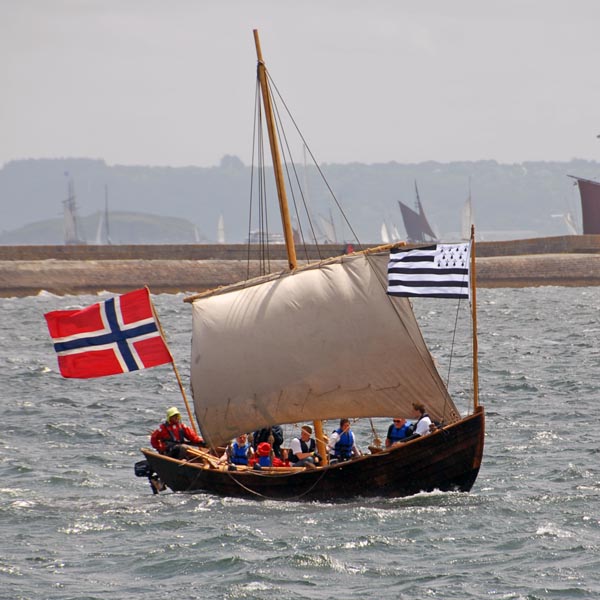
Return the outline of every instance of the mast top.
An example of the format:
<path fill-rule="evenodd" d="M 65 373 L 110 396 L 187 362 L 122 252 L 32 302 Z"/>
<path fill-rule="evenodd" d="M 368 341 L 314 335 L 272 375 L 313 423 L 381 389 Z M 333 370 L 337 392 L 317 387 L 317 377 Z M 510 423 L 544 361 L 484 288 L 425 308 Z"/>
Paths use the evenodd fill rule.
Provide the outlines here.
<path fill-rule="evenodd" d="M 266 68 L 262 57 L 262 53 L 257 29 L 253 30 L 257 55 L 258 63 L 257 73 L 261 88 L 272 158 L 283 229 L 288 259 L 288 263 L 290 270 L 294 270 L 297 265 L 296 253 L 284 179 L 279 146 L 277 139 L 277 135 L 273 107 L 267 79 Z"/>

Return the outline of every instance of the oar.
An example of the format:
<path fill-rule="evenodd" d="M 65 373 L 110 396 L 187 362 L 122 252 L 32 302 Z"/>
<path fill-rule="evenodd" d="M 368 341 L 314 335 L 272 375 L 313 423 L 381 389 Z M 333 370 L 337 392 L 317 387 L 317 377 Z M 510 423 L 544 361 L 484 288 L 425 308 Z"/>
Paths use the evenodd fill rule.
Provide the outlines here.
<path fill-rule="evenodd" d="M 192 448 L 188 446 L 187 449 L 188 452 L 194 455 L 202 458 L 208 462 L 213 468 L 218 468 L 218 458 L 212 455 L 205 451 L 196 448 Z"/>

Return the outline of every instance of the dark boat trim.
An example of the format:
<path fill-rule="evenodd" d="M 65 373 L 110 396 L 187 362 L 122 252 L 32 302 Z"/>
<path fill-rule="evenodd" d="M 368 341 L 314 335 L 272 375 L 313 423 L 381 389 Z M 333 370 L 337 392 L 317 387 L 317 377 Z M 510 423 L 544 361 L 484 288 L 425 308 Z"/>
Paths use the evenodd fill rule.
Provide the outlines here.
<path fill-rule="evenodd" d="M 415 439 L 392 449 L 321 468 L 279 472 L 275 469 L 264 471 L 231 471 L 209 468 L 199 463 L 179 460 L 164 456 L 148 449 L 142 449 L 150 467 L 169 488 L 176 492 L 206 492 L 223 496 L 294 501 L 321 501 L 348 500 L 359 497 L 404 497 L 423 491 L 469 491 L 477 478 L 483 454 L 485 422 L 483 407 L 478 407 L 475 413 L 455 423 L 424 437 Z"/>

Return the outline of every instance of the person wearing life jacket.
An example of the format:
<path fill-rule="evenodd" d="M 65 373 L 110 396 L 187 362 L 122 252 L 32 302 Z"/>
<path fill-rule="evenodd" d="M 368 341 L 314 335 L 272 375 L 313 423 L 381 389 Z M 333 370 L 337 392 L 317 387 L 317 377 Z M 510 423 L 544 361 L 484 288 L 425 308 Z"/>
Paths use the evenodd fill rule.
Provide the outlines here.
<path fill-rule="evenodd" d="M 311 436 L 313 428 L 309 425 L 303 425 L 301 428 L 300 436 L 292 439 L 290 446 L 289 460 L 293 465 L 298 467 L 305 466 L 313 466 L 320 462 L 320 458 L 316 451 L 316 442 Z"/>
<path fill-rule="evenodd" d="M 184 458 L 187 452 L 187 448 L 186 444 L 197 446 L 205 446 L 204 441 L 195 431 L 181 422 L 181 415 L 179 411 L 176 407 L 170 407 L 166 412 L 166 421 L 159 426 L 156 430 L 152 432 L 150 440 L 152 447 L 156 449 L 159 453 L 170 456 L 174 458 Z"/>
<path fill-rule="evenodd" d="M 244 433 L 239 435 L 228 447 L 224 455 L 221 457 L 220 462 L 224 462 L 226 461 L 233 465 L 249 465 L 249 460 L 254 454 L 251 446 L 247 438 L 247 434 Z"/>
<path fill-rule="evenodd" d="M 267 442 L 262 442 L 257 446 L 256 455 L 258 459 L 256 464 L 257 466 L 256 468 L 268 467 L 272 467 L 272 451 L 271 444 Z"/>
<path fill-rule="evenodd" d="M 271 446 L 275 456 L 281 459 L 281 445 L 284 441 L 283 428 L 279 425 L 273 425 L 273 426 L 254 431 L 252 438 L 252 446 L 255 453 L 257 452 L 259 443 L 268 442 Z"/>
<path fill-rule="evenodd" d="M 361 455 L 360 451 L 356 445 L 355 441 L 355 437 L 350 427 L 350 421 L 346 418 L 341 418 L 339 428 L 333 431 L 327 444 L 328 451 L 330 455 L 330 463 L 348 460 Z"/>
<path fill-rule="evenodd" d="M 386 447 L 390 447 L 403 441 L 412 433 L 410 426 L 404 418 L 394 418 L 392 424 L 389 426 L 385 442 Z"/>
<path fill-rule="evenodd" d="M 411 405 L 413 406 L 414 416 L 417 420 L 412 428 L 414 436 L 421 436 L 429 434 L 431 432 L 431 428 L 432 422 L 426 411 L 425 406 L 421 403 L 415 402 Z"/>

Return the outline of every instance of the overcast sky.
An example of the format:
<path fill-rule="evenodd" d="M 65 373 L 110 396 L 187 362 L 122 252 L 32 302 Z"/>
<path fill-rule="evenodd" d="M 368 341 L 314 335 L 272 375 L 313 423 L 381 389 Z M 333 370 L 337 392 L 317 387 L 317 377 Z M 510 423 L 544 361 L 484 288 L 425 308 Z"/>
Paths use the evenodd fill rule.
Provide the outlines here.
<path fill-rule="evenodd" d="M 251 156 L 256 56 L 251 29 L 258 27 L 266 65 L 319 162 L 408 162 L 494 159 L 506 163 L 540 160 L 600 159 L 600 78 L 600 0 L 191 0 L 0 0 L 0 163 L 23 158 L 85 157 L 103 159 L 109 164 L 140 165 L 215 166 L 226 153 L 236 155 L 249 165 Z"/>

